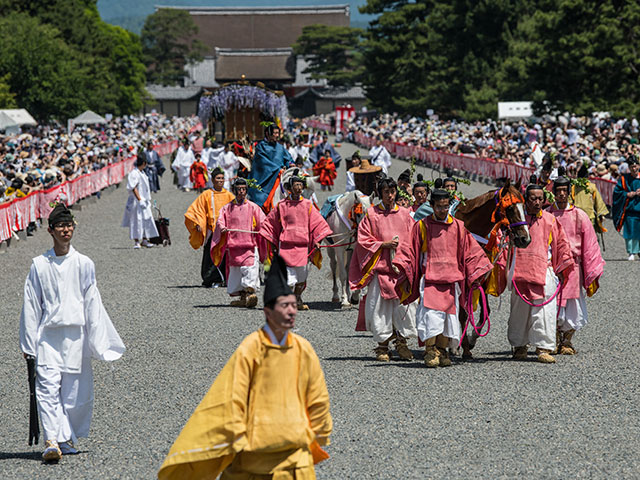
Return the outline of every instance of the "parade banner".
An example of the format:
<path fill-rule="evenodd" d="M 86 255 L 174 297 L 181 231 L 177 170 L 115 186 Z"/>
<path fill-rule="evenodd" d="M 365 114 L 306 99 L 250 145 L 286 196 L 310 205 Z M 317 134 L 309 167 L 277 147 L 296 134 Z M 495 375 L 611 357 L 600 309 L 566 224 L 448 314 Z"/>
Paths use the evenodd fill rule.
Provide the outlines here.
<path fill-rule="evenodd" d="M 437 150 L 430 150 L 423 147 L 411 145 L 384 140 L 382 143 L 392 156 L 406 160 L 415 158 L 421 163 L 426 163 L 440 166 L 442 168 L 457 169 L 468 173 L 495 179 L 502 178 L 508 178 L 515 182 L 519 180 L 524 184 L 528 184 L 530 176 L 535 172 L 533 168 L 495 159 L 474 157 L 449 153 Z M 590 178 L 600 192 L 606 205 L 611 205 L 613 200 L 613 192 L 616 182 L 597 178 Z M 367 148 L 372 148 L 376 142 L 375 137 L 367 136 L 360 132 L 356 132 L 354 136 L 356 143 Z"/>
<path fill-rule="evenodd" d="M 121 161 L 106 166 L 101 169 L 81 176 L 46 190 L 36 191 L 24 197 L 15 199 L 4 204 L 0 204 L 0 243 L 12 237 L 12 231 L 24 230 L 30 223 L 43 218 L 47 218 L 52 209 L 50 203 L 58 201 L 62 201 L 69 206 L 100 191 L 109 186 L 120 183 L 132 169 L 136 159 L 134 155 Z M 178 145 L 178 141 L 173 141 L 153 147 L 162 156 L 172 152 Z"/>

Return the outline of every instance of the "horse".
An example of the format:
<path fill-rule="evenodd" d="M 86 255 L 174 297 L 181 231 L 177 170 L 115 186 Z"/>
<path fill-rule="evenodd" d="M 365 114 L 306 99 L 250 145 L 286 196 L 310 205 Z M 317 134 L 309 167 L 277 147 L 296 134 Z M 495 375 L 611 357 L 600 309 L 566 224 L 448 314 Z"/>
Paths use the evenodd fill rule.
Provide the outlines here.
<path fill-rule="evenodd" d="M 328 252 L 333 280 L 333 303 L 341 303 L 342 308 L 349 308 L 353 304 L 359 304 L 359 290 L 350 293 L 348 281 L 348 271 L 353 251 L 353 244 L 355 243 L 358 225 L 372 203 L 371 198 L 356 190 L 341 195 L 335 202 L 335 209 L 327 216 L 326 220 L 332 231 Z"/>
<path fill-rule="evenodd" d="M 526 248 L 531 241 L 524 211 L 524 198 L 520 190 L 520 181 L 513 186 L 508 179 L 502 188 L 491 190 L 460 205 L 455 213 L 455 217 L 463 222 L 465 226 L 479 242 L 483 244 L 491 261 L 496 261 L 493 257 L 496 240 L 500 230 L 516 248 Z M 471 350 L 475 345 L 478 335 L 473 329 L 469 338 L 466 334 L 462 340 L 463 358 L 472 359 Z M 463 309 L 459 318 L 463 329 L 467 319 L 467 312 Z M 483 316 L 489 312 L 481 312 Z"/>

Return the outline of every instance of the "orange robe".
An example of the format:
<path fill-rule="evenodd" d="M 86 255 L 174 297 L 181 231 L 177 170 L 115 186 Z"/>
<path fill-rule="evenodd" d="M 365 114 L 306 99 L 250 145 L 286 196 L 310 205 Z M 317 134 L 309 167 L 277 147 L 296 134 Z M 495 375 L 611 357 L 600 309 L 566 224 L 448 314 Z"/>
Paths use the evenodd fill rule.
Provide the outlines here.
<path fill-rule="evenodd" d="M 200 194 L 190 206 L 185 214 L 185 225 L 190 234 L 189 241 L 193 249 L 198 249 L 203 245 L 206 237 L 207 231 L 214 231 L 220 211 L 222 207 L 232 201 L 235 197 L 232 193 L 224 189 L 217 191 L 209 189 Z M 200 226 L 201 232 L 196 231 L 196 225 Z"/>
<path fill-rule="evenodd" d="M 335 165 L 331 157 L 321 157 L 319 161 L 313 166 L 313 174 L 321 176 L 319 180 L 322 186 L 332 186 L 337 175 Z"/>

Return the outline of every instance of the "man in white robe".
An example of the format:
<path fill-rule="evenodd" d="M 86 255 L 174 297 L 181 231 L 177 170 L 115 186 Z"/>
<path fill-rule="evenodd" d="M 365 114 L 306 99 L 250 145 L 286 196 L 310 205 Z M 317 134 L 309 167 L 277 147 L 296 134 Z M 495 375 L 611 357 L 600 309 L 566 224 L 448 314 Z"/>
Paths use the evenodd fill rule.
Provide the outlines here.
<path fill-rule="evenodd" d="M 187 139 L 185 139 L 182 146 L 179 147 L 175 158 L 171 166 L 173 170 L 177 173 L 178 179 L 178 187 L 185 191 L 189 191 L 194 187 L 190 179 L 190 170 L 191 166 L 195 161 L 195 156 L 191 147 L 190 147 Z"/>
<path fill-rule="evenodd" d="M 136 161 L 136 167 L 129 173 L 127 181 L 127 188 L 129 195 L 126 205 L 122 223 L 122 227 L 128 227 L 130 232 L 130 238 L 134 240 L 134 249 L 140 249 L 141 245 L 147 247 L 154 247 L 148 240 L 159 235 L 153 217 L 151 207 L 151 196 L 149 182 L 148 178 L 143 171 L 146 166 L 146 159 L 141 154 Z"/>
<path fill-rule="evenodd" d="M 206 165 L 209 172 L 219 166 L 219 162 L 221 157 L 224 152 L 224 146 L 220 147 L 214 148 L 211 140 L 207 140 L 201 156 L 202 162 Z M 210 175 L 207 184 L 207 188 L 213 188 L 213 184 Z"/>
<path fill-rule="evenodd" d="M 385 174 L 388 174 L 388 169 L 392 163 L 390 154 L 386 148 L 382 144 L 382 139 L 378 138 L 376 141 L 376 145 L 372 147 L 369 153 L 371 159 L 370 163 L 375 166 L 380 166 Z"/>
<path fill-rule="evenodd" d="M 231 185 L 236 175 L 236 172 L 240 165 L 238 158 L 235 154 L 230 148 L 229 144 L 225 145 L 225 150 L 219 161 L 219 165 L 223 170 L 225 174 L 225 179 L 224 188 L 227 190 L 231 190 Z"/>
<path fill-rule="evenodd" d="M 45 449 L 42 456 L 45 461 L 58 461 L 62 455 L 79 453 L 74 445 L 78 437 L 88 437 L 93 406 L 93 382 L 91 357 L 107 361 L 118 360 L 126 350 L 103 305 L 96 283 L 94 263 L 71 246 L 75 223 L 70 211 L 60 203 L 52 212 L 49 218 L 49 232 L 53 238 L 53 248 L 34 259 L 24 287 L 24 302 L 20 320 L 20 346 L 25 358 L 34 357 L 36 364 L 36 397 L 44 431 Z"/>

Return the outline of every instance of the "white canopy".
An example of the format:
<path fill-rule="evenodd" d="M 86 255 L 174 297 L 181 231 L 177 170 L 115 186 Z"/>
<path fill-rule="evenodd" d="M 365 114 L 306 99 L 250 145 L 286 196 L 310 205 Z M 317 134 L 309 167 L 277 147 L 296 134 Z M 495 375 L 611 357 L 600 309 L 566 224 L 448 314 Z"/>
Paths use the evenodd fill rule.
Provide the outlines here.
<path fill-rule="evenodd" d="M 82 125 L 87 124 L 85 125 L 98 124 L 103 124 L 107 123 L 107 120 L 101 116 L 90 110 L 88 110 L 73 119 L 72 120 L 73 124 L 78 125 Z"/>
<path fill-rule="evenodd" d="M 5 109 L 0 111 L 0 129 L 4 129 L 17 126 L 27 125 L 34 126 L 38 124 L 33 117 L 29 113 L 26 109 Z"/>

